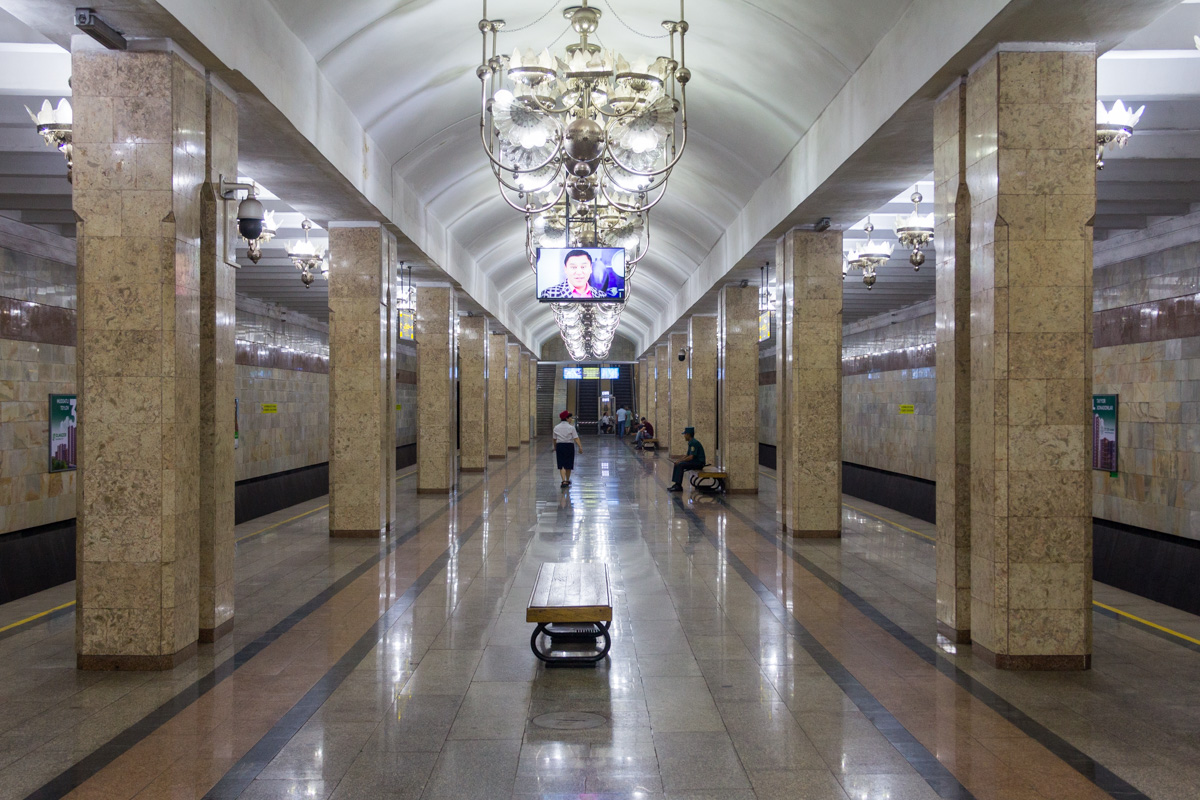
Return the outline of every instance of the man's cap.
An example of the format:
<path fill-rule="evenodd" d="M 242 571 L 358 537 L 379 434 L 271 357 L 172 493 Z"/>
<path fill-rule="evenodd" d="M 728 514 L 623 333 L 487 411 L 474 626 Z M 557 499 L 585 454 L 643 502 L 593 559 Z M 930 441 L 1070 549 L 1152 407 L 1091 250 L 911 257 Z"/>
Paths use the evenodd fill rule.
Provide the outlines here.
<path fill-rule="evenodd" d="M 566 421 L 568 418 L 572 416 L 570 411 L 565 410 L 560 413 L 560 420 Z"/>
<path fill-rule="evenodd" d="M 684 427 L 683 434 L 686 435 L 694 435 L 695 431 L 694 427 Z"/>

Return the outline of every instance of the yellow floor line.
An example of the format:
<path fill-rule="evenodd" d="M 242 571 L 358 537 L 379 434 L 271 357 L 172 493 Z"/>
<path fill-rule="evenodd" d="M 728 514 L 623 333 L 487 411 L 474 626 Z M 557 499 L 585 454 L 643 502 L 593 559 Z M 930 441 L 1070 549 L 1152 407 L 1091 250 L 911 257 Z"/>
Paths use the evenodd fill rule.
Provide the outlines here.
<path fill-rule="evenodd" d="M 912 529 L 895 522 L 869 512 L 846 503 L 841 504 L 845 507 L 885 523 L 897 528 L 936 543 L 936 538 Z"/>
<path fill-rule="evenodd" d="M 1165 627 L 1103 603 L 1096 601 L 1092 601 L 1094 605 L 1111 612 L 1184 640 L 1200 646 L 1200 640 Z"/>
<path fill-rule="evenodd" d="M 71 607 L 75 605 L 75 600 L 69 602 L 31 616 L 25 619 L 10 624 L 0 628 L 0 633 L 16 628 L 41 618 L 58 611 Z"/>
<path fill-rule="evenodd" d="M 1196 645 L 1200 645 L 1200 640 L 1116 608 L 1094 600 L 1093 605 L 1152 628 Z M 895 522 L 845 503 L 842 503 L 845 507 L 866 515 L 890 525 L 929 540 L 936 542 L 934 538 L 919 532 Z"/>

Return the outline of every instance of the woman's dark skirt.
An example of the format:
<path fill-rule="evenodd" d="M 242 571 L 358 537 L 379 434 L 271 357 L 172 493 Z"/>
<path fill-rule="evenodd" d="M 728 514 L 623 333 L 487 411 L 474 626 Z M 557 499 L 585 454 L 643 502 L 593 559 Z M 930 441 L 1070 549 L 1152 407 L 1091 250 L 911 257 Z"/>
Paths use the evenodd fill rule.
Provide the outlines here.
<path fill-rule="evenodd" d="M 569 442 L 565 443 L 560 442 L 556 444 L 556 449 L 557 469 L 574 470 L 575 445 Z"/>

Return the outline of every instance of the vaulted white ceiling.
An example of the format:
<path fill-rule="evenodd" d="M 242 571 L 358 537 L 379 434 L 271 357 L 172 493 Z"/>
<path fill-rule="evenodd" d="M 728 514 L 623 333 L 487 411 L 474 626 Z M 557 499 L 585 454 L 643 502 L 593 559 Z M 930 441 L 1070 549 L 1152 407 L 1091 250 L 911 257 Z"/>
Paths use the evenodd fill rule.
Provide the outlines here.
<path fill-rule="evenodd" d="M 692 0 L 687 3 L 687 60 L 694 76 L 688 91 L 689 145 L 671 180 L 667 196 L 651 216 L 651 253 L 644 259 L 622 322 L 623 334 L 646 341 L 664 308 L 752 197 L 912 0 L 754 0 Z M 551 313 L 535 301 L 533 279 L 525 256 L 523 219 L 500 199 L 479 140 L 480 85 L 474 71 L 481 57 L 481 4 L 464 0 L 358 0 L 336 3 L 325 0 L 271 0 L 285 23 L 294 31 L 408 187 L 473 258 L 497 290 L 505 309 L 521 318 L 536 345 L 557 333 Z M 676 2 L 593 1 L 603 14 L 597 41 L 628 56 L 666 52 L 661 20 L 679 17 Z M 568 3 L 543 0 L 490 0 L 487 16 L 507 20 L 498 45 L 503 52 L 522 47 L 563 46 L 574 39 L 560 11 Z"/>

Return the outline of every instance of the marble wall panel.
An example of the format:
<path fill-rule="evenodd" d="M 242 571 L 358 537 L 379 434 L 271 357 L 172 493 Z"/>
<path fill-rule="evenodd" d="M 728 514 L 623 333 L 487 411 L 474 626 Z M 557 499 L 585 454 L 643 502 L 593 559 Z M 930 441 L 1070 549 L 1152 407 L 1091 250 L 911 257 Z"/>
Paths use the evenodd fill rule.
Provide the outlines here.
<path fill-rule="evenodd" d="M 736 493 L 757 493 L 758 487 L 758 287 L 725 286 L 718 295 L 717 337 L 718 345 L 718 461 L 730 474 L 730 491 Z"/>
<path fill-rule="evenodd" d="M 487 455 L 487 412 L 489 383 L 487 379 L 488 353 L 488 339 L 487 320 L 483 317 L 465 317 L 460 320 L 458 343 L 459 353 L 459 390 L 466 401 L 461 405 L 459 431 L 460 469 L 465 472 L 478 472 L 486 469 Z"/>
<path fill-rule="evenodd" d="M 488 397 L 488 454 L 490 459 L 507 459 L 508 442 L 507 375 L 507 335 L 503 333 L 490 333 L 489 358 L 487 363 L 489 392 Z"/>
<path fill-rule="evenodd" d="M 689 374 L 691 366 L 691 357 L 687 349 L 688 335 L 684 333 L 673 333 L 668 336 L 668 353 L 669 429 L 669 447 L 671 456 L 680 456 L 686 454 L 687 444 L 682 435 L 683 428 L 691 425 L 690 408 L 690 389 Z M 706 449 L 714 443 L 697 438 Z M 678 361 L 678 355 L 681 350 L 686 353 L 685 361 Z"/>
<path fill-rule="evenodd" d="M 707 452 L 711 449 L 710 462 L 714 456 L 717 445 L 716 425 L 717 403 L 717 321 L 714 315 L 694 315 L 689 320 L 688 338 L 689 360 L 689 421 L 696 431 L 696 437 L 705 447 Z"/>
<path fill-rule="evenodd" d="M 536 416 L 537 412 L 537 384 L 538 358 L 529 353 L 526 372 L 526 389 L 528 396 L 528 412 L 530 439 L 536 438 L 538 432 Z"/>
<path fill-rule="evenodd" d="M 330 223 L 329 328 L 330 362 L 329 387 L 329 415 L 330 535 L 337 537 L 377 537 L 395 524 L 395 380 L 396 312 L 394 286 L 396 247 L 394 236 L 375 223 Z"/>
<path fill-rule="evenodd" d="M 327 462 L 329 457 L 329 375 L 297 370 L 276 369 L 238 365 L 236 369 L 238 412 L 237 480 L 244 480 Z"/>

